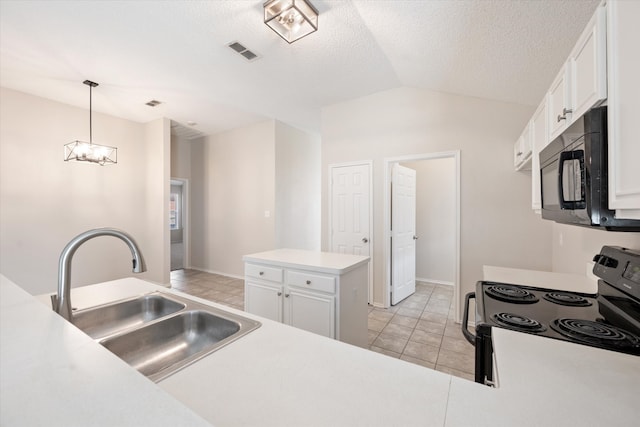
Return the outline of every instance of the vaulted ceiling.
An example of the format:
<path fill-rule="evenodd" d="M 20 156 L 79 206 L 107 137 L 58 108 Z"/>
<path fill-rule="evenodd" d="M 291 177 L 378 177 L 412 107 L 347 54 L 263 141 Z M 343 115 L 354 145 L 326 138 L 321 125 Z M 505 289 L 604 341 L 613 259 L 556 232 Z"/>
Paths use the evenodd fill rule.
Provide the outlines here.
<path fill-rule="evenodd" d="M 403 85 L 535 106 L 540 101 L 600 0 L 310 0 L 320 13 L 318 31 L 289 45 L 263 23 L 262 0 L 170 1 L 0 1 L 0 85 L 80 107 L 88 107 L 88 89 L 82 83 L 86 78 L 101 84 L 93 92 L 93 110 L 140 122 L 166 117 L 181 123 L 196 122 L 192 130 L 210 135 L 271 117 L 309 131 L 321 131 L 321 107 Z M 237 40 L 261 58 L 249 62 L 226 45 Z M 153 108 L 144 104 L 153 98 L 163 103 Z"/>

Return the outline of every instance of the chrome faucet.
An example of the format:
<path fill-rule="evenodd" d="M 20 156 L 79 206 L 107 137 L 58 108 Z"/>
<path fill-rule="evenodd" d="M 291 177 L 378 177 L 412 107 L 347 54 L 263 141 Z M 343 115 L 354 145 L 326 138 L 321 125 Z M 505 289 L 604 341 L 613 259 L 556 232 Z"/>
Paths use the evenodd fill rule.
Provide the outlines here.
<path fill-rule="evenodd" d="M 63 250 L 60 256 L 59 263 L 58 286 L 57 296 L 51 295 L 53 310 L 55 311 L 68 321 L 72 322 L 72 308 L 70 298 L 71 264 L 73 256 L 77 249 L 85 242 L 95 237 L 102 236 L 111 236 L 116 237 L 124 241 L 128 246 L 131 251 L 133 258 L 133 273 L 140 273 L 146 271 L 146 266 L 141 253 L 135 241 L 130 235 L 123 231 L 112 228 L 101 228 L 89 230 L 80 234 L 70 241 Z"/>

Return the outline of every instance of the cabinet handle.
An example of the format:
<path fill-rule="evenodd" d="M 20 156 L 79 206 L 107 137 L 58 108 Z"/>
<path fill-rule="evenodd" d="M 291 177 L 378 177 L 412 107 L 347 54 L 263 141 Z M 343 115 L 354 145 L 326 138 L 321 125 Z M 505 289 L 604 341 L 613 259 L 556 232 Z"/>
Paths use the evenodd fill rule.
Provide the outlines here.
<path fill-rule="evenodd" d="M 524 152 L 519 152 L 518 151 L 517 156 L 521 156 L 523 153 Z"/>
<path fill-rule="evenodd" d="M 310 279 L 309 281 L 308 279 L 306 282 L 307 285 L 310 285 L 311 283 Z"/>
<path fill-rule="evenodd" d="M 365 236 L 362 240 L 363 243 L 368 243 L 368 240 Z"/>
<path fill-rule="evenodd" d="M 260 276 L 264 275 L 264 273 L 265 272 L 261 271 L 259 273 Z"/>
<path fill-rule="evenodd" d="M 285 294 L 285 296 L 287 299 L 290 295 L 291 294 Z"/>
<path fill-rule="evenodd" d="M 563 108 L 563 114 L 557 116 L 557 121 L 559 122 L 562 120 L 566 120 L 566 115 L 572 113 L 572 109 Z"/>
<path fill-rule="evenodd" d="M 281 296 L 282 294 L 282 292 L 278 292 L 277 295 L 277 296 Z"/>
<path fill-rule="evenodd" d="M 413 236 L 413 240 L 417 240 L 419 237 L 415 235 Z"/>

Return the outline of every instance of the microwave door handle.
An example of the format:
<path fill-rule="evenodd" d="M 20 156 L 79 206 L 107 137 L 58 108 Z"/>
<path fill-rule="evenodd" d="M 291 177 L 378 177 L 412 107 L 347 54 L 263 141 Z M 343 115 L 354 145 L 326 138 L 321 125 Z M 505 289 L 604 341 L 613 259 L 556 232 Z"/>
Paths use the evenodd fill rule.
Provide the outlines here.
<path fill-rule="evenodd" d="M 560 153 L 558 173 L 558 191 L 560 206 L 561 209 L 574 209 L 574 202 L 567 202 L 564 197 L 564 189 L 563 185 L 564 167 L 566 161 L 574 159 L 574 151 L 566 151 Z"/>

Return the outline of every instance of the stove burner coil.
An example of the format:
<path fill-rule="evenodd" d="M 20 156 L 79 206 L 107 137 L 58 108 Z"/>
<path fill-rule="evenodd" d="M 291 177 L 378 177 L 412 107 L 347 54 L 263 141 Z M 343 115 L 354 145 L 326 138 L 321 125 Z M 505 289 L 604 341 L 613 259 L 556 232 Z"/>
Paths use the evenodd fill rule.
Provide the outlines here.
<path fill-rule="evenodd" d="M 553 321 L 551 325 L 552 329 L 564 336 L 583 343 L 589 343 L 595 346 L 603 348 L 615 348 L 640 355 L 640 338 L 633 334 L 617 327 L 598 322 L 586 320 L 561 318 Z"/>
<path fill-rule="evenodd" d="M 590 306 L 593 304 L 585 298 L 581 296 L 569 293 L 559 292 L 549 292 L 544 295 L 543 298 L 548 301 L 561 305 L 569 306 L 584 307 Z"/>
<path fill-rule="evenodd" d="M 496 284 L 488 287 L 485 292 L 489 297 L 506 302 L 522 304 L 532 304 L 538 302 L 539 298 L 534 295 L 530 292 L 524 289 L 514 286 Z"/>
<path fill-rule="evenodd" d="M 547 329 L 539 322 L 528 317 L 510 313 L 497 313 L 492 316 L 493 320 L 497 323 L 512 329 L 525 332 L 542 332 Z"/>

